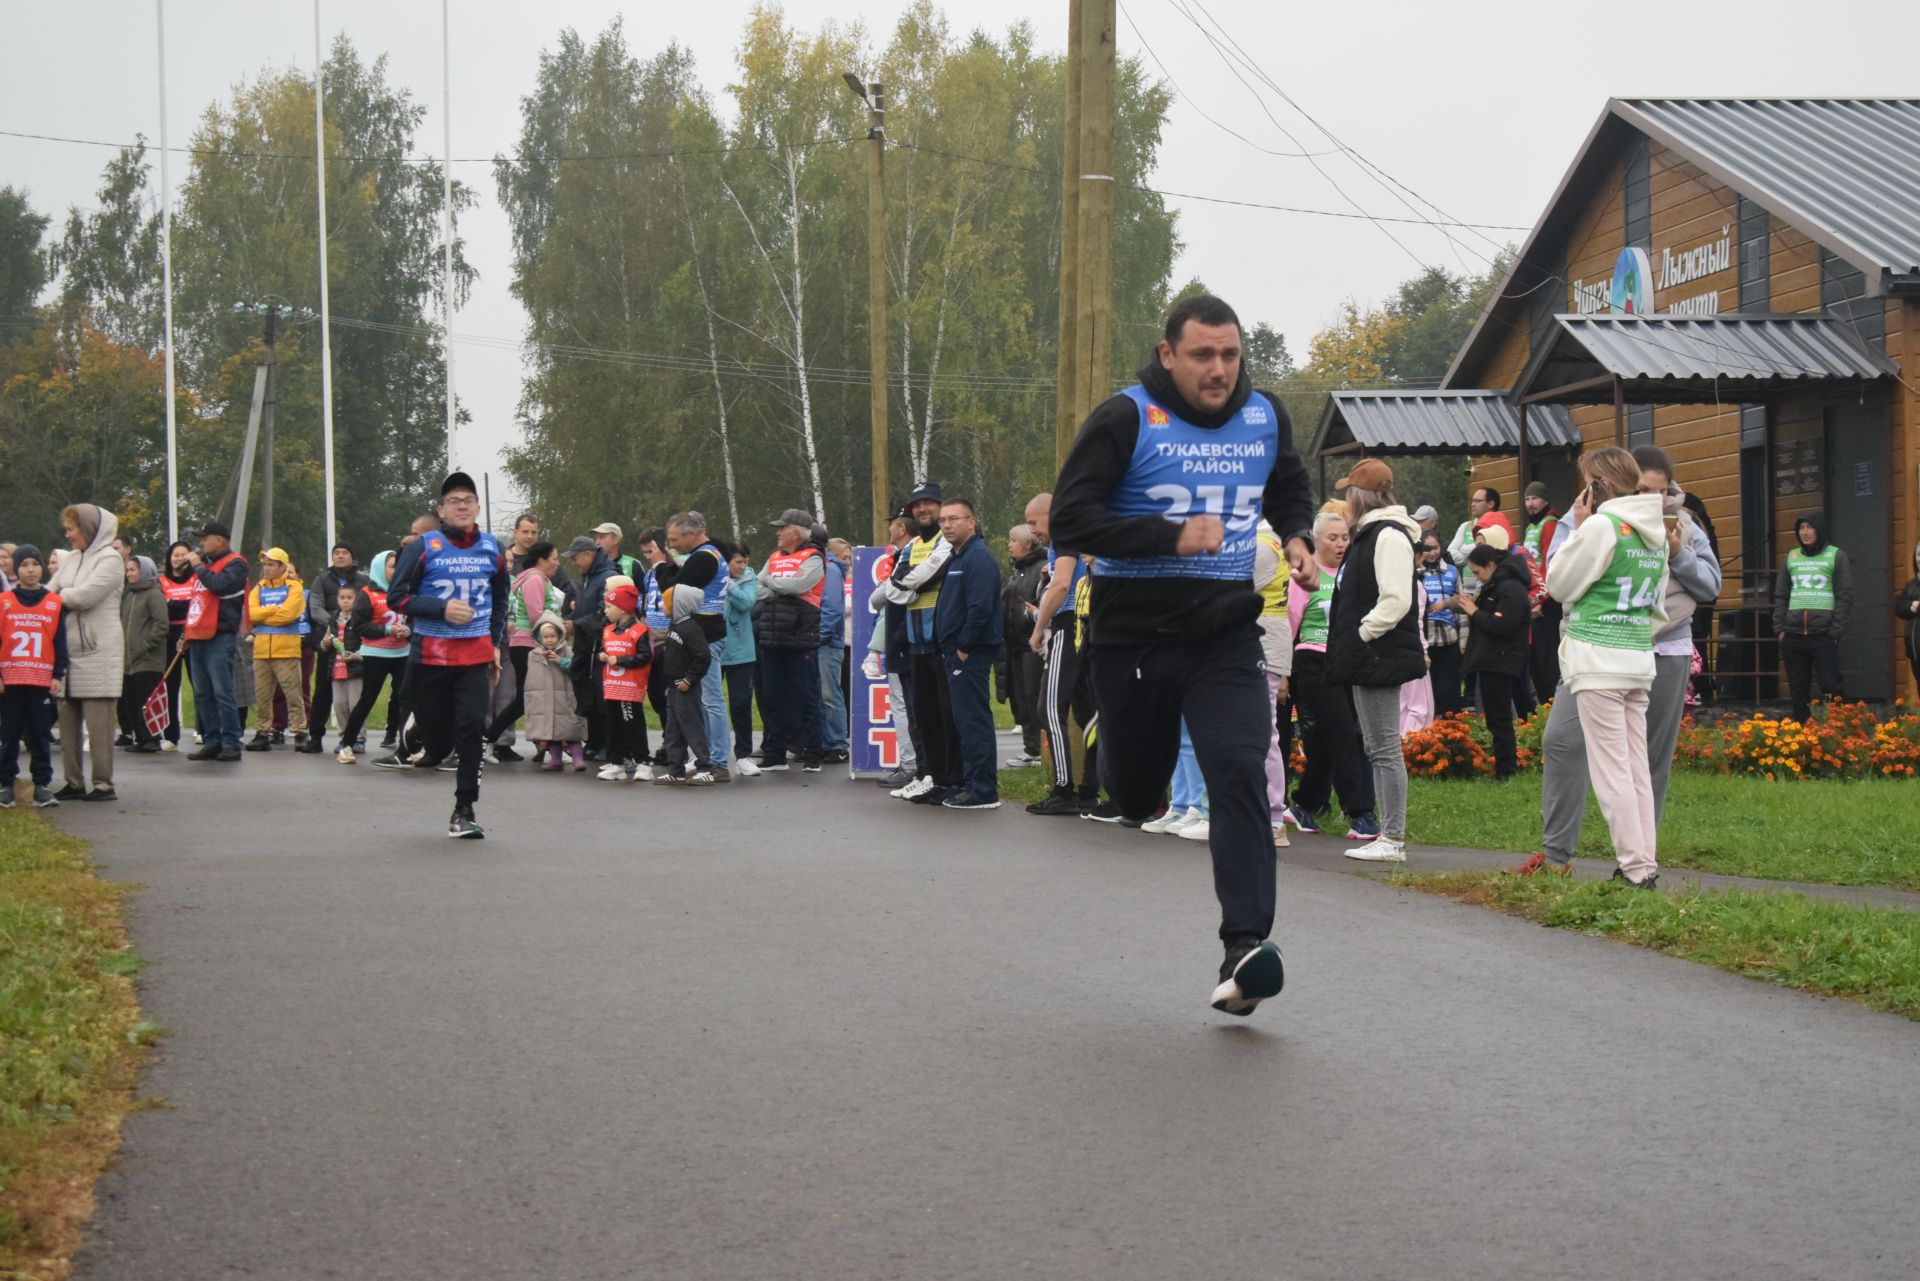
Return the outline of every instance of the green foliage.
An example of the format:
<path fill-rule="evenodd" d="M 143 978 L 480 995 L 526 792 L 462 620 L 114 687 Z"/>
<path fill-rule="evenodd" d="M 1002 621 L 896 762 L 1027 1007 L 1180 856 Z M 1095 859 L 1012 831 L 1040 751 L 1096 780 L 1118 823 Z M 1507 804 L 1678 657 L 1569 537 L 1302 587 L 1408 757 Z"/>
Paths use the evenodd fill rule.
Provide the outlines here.
<path fill-rule="evenodd" d="M 529 305 L 536 355 L 521 408 L 527 432 L 509 467 L 555 529 L 606 519 L 651 525 L 679 507 L 725 514 L 734 534 L 755 535 L 766 512 L 795 504 L 820 510 L 838 530 L 868 529 L 867 110 L 840 78 L 849 69 L 886 84 L 891 489 L 923 476 L 975 496 L 990 531 L 1015 521 L 1026 496 L 1051 480 L 1059 238 L 1062 59 L 1037 53 L 1028 27 L 955 38 L 938 10 L 923 0 L 907 9 L 877 57 L 860 28 L 790 29 L 777 9 L 757 8 L 745 27 L 731 87 L 733 124 L 725 125 L 682 50 L 636 60 L 617 21 L 591 41 L 569 30 L 542 57 L 536 90 L 522 102 L 522 151 L 635 158 L 496 164 L 496 182 L 514 232 L 516 293 Z M 1127 379 L 1156 338 L 1174 251 L 1173 216 L 1154 195 L 1122 192 L 1115 223 L 1115 373 Z M 1116 170 L 1126 182 L 1145 179 L 1169 100 L 1128 62 L 1117 91 Z"/>
<path fill-rule="evenodd" d="M 26 192 L 10 186 L 0 186 L 0 337 L 4 337 L 22 320 L 27 318 L 46 281 L 48 266 L 40 243 L 50 219 L 32 207 Z"/>
<path fill-rule="evenodd" d="M 1502 910 L 1551 927 L 1572 929 L 1645 947 L 1782 986 L 1857 1000 L 1869 1006 L 1920 1020 L 1920 914 L 1901 909 L 1869 908 L 1817 900 L 1793 892 L 1691 891 L 1649 893 L 1614 883 L 1546 877 L 1521 878 L 1484 874 L 1394 877 L 1394 883 Z"/>

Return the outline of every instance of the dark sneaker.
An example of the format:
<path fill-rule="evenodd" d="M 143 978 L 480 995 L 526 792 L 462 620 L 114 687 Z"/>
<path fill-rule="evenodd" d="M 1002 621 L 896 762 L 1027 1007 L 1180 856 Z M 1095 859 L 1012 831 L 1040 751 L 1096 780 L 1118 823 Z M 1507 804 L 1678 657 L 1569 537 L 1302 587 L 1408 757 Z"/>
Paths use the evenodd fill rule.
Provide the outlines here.
<path fill-rule="evenodd" d="M 408 763 L 414 768 L 424 770 L 433 770 L 440 764 L 440 758 L 431 758 L 423 750 Z"/>
<path fill-rule="evenodd" d="M 878 779 L 878 785 L 884 790 L 891 790 L 905 786 L 914 780 L 914 775 L 909 771 L 902 769 L 896 769 Z"/>
<path fill-rule="evenodd" d="M 910 798 L 911 803 L 926 805 L 943 805 L 946 800 L 960 794 L 961 789 L 945 787 L 936 785 Z"/>
<path fill-rule="evenodd" d="M 97 787 L 86 793 L 83 799 L 90 802 L 111 802 L 117 800 L 117 795 L 112 787 Z"/>
<path fill-rule="evenodd" d="M 685 785 L 688 781 L 688 775 L 682 770 L 666 766 L 654 765 L 653 770 L 652 782 L 657 785 Z"/>
<path fill-rule="evenodd" d="M 458 805 L 450 818 L 447 834 L 449 838 L 464 839 L 481 839 L 485 837 L 484 829 L 478 824 L 471 805 Z"/>
<path fill-rule="evenodd" d="M 834 748 L 825 753 L 824 759 L 827 763 L 840 764 L 848 763 L 850 759 L 850 752 L 844 748 Z"/>
<path fill-rule="evenodd" d="M 48 787 L 36 785 L 33 790 L 33 805 L 37 808 L 44 808 L 58 806 L 60 802 L 56 798 L 54 794 Z"/>
<path fill-rule="evenodd" d="M 274 741 L 269 735 L 258 734 L 246 743 L 243 750 L 251 752 L 262 752 L 271 750 Z"/>
<path fill-rule="evenodd" d="M 495 760 L 500 763 L 517 763 L 524 759 L 522 755 L 518 753 L 510 746 L 502 744 L 495 744 L 492 749 L 492 753 Z"/>
<path fill-rule="evenodd" d="M 726 767 L 716 766 L 704 772 L 709 774 L 714 784 L 727 784 L 733 780 L 733 775 Z"/>
<path fill-rule="evenodd" d="M 276 730 L 271 732 L 271 742 L 275 745 L 284 745 L 286 741 L 286 734 L 284 730 Z"/>
<path fill-rule="evenodd" d="M 707 787 L 714 786 L 717 780 L 712 770 L 696 770 L 686 776 L 684 781 L 686 786 L 693 787 Z"/>
<path fill-rule="evenodd" d="M 1314 816 L 1297 804 L 1289 804 L 1283 811 L 1283 821 L 1290 823 L 1304 834 L 1319 834 L 1322 830 Z"/>
<path fill-rule="evenodd" d="M 86 789 L 67 784 L 62 786 L 55 794 L 56 799 L 63 801 L 72 800 L 85 800 L 88 794 Z"/>
<path fill-rule="evenodd" d="M 163 750 L 160 742 L 156 740 L 151 740 L 144 742 L 137 743 L 132 750 L 137 753 L 150 754 L 158 754 Z"/>
<path fill-rule="evenodd" d="M 438 772 L 457 772 L 459 767 L 457 755 L 449 755 L 435 763 L 433 768 Z"/>
<path fill-rule="evenodd" d="M 221 747 L 216 758 L 220 763 L 237 762 L 242 759 L 240 747 Z"/>
<path fill-rule="evenodd" d="M 988 810 L 1000 808 L 1002 803 L 998 796 L 988 797 L 968 790 L 964 790 L 946 798 L 942 802 L 943 807 L 961 810 Z"/>
<path fill-rule="evenodd" d="M 1572 873 L 1571 863 L 1555 863 L 1547 859 L 1543 853 L 1534 853 L 1519 865 L 1515 867 L 1503 869 L 1503 875 L 1527 877 L 1538 875 L 1556 874 L 1565 877 L 1570 877 Z"/>
<path fill-rule="evenodd" d="M 116 736 L 113 740 L 113 746 L 117 748 L 128 748 L 134 746 L 134 740 L 128 735 L 123 733 Z"/>
<path fill-rule="evenodd" d="M 321 754 L 324 750 L 324 737 L 319 734 L 304 738 L 295 749 L 299 754 Z"/>
<path fill-rule="evenodd" d="M 1221 981 L 1213 992 L 1211 1003 L 1214 1009 L 1240 1017 L 1249 1016 L 1261 1001 L 1278 994 L 1284 987 L 1284 968 L 1279 948 L 1269 940 L 1254 944 L 1242 942 L 1229 945 L 1220 973 Z"/>
<path fill-rule="evenodd" d="M 786 758 L 770 758 L 762 757 L 759 768 L 764 772 L 788 772 L 791 768 Z"/>
<path fill-rule="evenodd" d="M 1027 814 L 1046 816 L 1076 816 L 1081 813 L 1081 808 L 1075 792 L 1069 788 L 1055 788 L 1048 796 L 1025 807 Z"/>
<path fill-rule="evenodd" d="M 1380 828 L 1374 815 L 1370 812 L 1352 818 L 1346 838 L 1350 840 L 1372 842 L 1380 837 Z"/>
<path fill-rule="evenodd" d="M 221 750 L 217 744 L 208 744 L 193 752 L 188 754 L 187 759 L 191 761 L 209 761 L 216 760 L 220 756 Z"/>
<path fill-rule="evenodd" d="M 0 809 L 13 809 L 16 803 L 15 792 L 15 785 L 9 782 L 0 788 Z"/>
<path fill-rule="evenodd" d="M 802 758 L 802 772 L 815 773 L 822 772 L 823 765 L 822 758 L 815 757 Z"/>
<path fill-rule="evenodd" d="M 399 770 L 407 767 L 407 762 L 397 754 L 391 754 L 374 760 L 370 763 L 376 768 L 392 770 Z"/>
<path fill-rule="evenodd" d="M 1631 888 L 1643 890 L 1658 890 L 1658 872 L 1650 874 L 1641 881 L 1634 881 L 1627 877 L 1622 869 L 1616 868 L 1610 880 L 1622 883 Z"/>
<path fill-rule="evenodd" d="M 1101 823 L 1123 823 L 1123 816 L 1118 806 L 1109 800 L 1095 803 L 1091 808 L 1081 810 L 1082 817 Z M 1139 822 L 1132 825 L 1139 826 Z"/>

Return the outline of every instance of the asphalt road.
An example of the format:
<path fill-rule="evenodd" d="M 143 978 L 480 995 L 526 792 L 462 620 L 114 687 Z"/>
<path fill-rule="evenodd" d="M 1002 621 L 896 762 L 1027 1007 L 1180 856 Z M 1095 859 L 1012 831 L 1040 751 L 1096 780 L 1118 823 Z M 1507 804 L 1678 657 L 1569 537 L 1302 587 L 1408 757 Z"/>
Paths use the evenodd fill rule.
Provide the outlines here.
<path fill-rule="evenodd" d="M 488 841 L 444 840 L 452 780 L 277 754 L 217 768 L 170 756 L 121 760 L 121 803 L 56 810 L 114 876 L 144 883 L 132 918 L 146 1012 L 169 1029 L 146 1082 L 172 1106 L 133 1115 L 75 1276 L 85 1279 L 280 1278 L 1075 1278 L 1912 1278 L 1920 1253 L 1911 1182 L 1920 1164 L 1920 1029 L 1905 1021 L 1370 882 L 1305 849 L 1279 877 L 1288 991 L 1245 1022 L 1206 1007 L 1218 957 L 1207 857 L 1198 845 L 1069 819 L 926 811 L 833 775 L 769 777 L 693 793 L 490 767 L 480 811 Z"/>

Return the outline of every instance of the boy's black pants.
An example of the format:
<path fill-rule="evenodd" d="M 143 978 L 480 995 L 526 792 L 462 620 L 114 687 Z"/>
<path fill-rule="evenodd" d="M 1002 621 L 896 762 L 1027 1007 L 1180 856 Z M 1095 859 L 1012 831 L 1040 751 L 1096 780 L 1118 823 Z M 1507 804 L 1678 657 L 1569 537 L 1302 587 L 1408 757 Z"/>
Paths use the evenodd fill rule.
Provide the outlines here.
<path fill-rule="evenodd" d="M 0 694 L 0 784 L 11 790 L 18 775 L 19 749 L 24 740 L 29 752 L 32 782 L 37 786 L 50 786 L 52 781 L 51 738 L 56 708 L 46 686 L 8 685 Z"/>

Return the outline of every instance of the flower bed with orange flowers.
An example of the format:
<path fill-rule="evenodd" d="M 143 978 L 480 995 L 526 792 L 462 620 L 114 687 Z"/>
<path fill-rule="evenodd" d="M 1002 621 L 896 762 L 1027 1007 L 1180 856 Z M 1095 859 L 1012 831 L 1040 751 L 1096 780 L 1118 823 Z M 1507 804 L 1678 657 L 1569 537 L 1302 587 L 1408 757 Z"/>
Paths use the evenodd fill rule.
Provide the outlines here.
<path fill-rule="evenodd" d="M 1456 713 L 1436 720 L 1427 728 L 1402 736 L 1403 753 L 1410 778 L 1459 778 L 1492 777 L 1496 770 L 1491 736 L 1482 717 L 1473 713 Z M 1533 768 L 1538 762 L 1539 735 L 1544 726 L 1546 709 L 1536 712 L 1537 726 L 1531 722 L 1516 723 L 1516 763 L 1521 770 Z"/>
<path fill-rule="evenodd" d="M 1713 725 L 1684 721 L 1675 763 L 1685 769 L 1786 780 L 1812 778 L 1847 779 L 1915 777 L 1920 768 L 1920 717 L 1897 705 L 1883 720 L 1862 703 L 1832 702 L 1816 706 L 1805 724 L 1758 714 Z"/>

